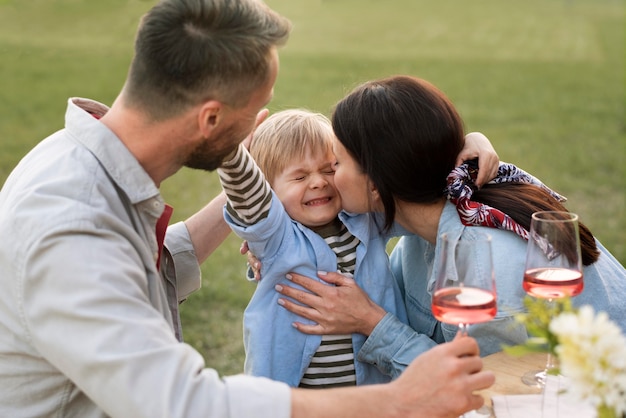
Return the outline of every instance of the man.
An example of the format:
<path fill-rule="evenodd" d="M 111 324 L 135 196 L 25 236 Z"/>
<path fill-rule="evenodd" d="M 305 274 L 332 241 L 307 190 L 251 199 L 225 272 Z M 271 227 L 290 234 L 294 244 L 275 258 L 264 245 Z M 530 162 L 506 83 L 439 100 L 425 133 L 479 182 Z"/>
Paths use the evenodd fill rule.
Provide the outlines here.
<path fill-rule="evenodd" d="M 264 379 L 242 376 L 220 379 L 214 370 L 206 369 L 201 355 L 180 340 L 178 303 L 199 287 L 200 265 L 229 232 L 220 214 L 224 199 L 221 195 L 186 222 L 168 227 L 164 247 L 162 243 L 170 211 L 159 194 L 159 184 L 183 166 L 213 171 L 253 128 L 257 113 L 271 98 L 278 69 L 277 48 L 286 42 L 291 24 L 257 0 L 163 0 L 144 16 L 137 34 L 134 57 L 126 84 L 110 109 L 92 100 L 69 99 L 65 128 L 42 141 L 20 163 L 7 180 L 0 195 L 0 309 L 0 416 L 127 417 L 226 417 L 389 416 L 422 417 L 452 416 L 481 405 L 483 399 L 471 392 L 493 384 L 493 375 L 482 371 L 475 340 L 463 338 L 423 355 L 396 381 L 387 385 L 319 391 L 298 390 Z"/>

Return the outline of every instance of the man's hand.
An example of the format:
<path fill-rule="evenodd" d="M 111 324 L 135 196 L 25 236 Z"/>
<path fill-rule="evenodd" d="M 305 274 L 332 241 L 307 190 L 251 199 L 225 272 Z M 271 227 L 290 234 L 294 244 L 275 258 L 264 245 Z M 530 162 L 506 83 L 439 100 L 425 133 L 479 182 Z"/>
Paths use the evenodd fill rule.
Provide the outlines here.
<path fill-rule="evenodd" d="M 248 267 L 252 270 L 255 280 L 258 281 L 262 279 L 260 274 L 261 268 L 261 264 L 259 260 L 249 249 L 247 241 L 244 240 L 240 247 L 240 253 L 246 256 L 247 262 Z"/>
<path fill-rule="evenodd" d="M 492 372 L 482 370 L 482 361 L 478 354 L 478 345 L 473 338 L 465 336 L 451 342 L 438 345 L 416 358 L 399 378 L 387 384 L 371 385 L 316 391 L 300 389 L 292 389 L 292 416 L 301 417 L 338 416 L 360 418 L 385 418 L 389 417 L 420 418 L 456 418 L 468 411 L 480 408 L 484 403 L 484 399 L 473 392 L 490 387 L 496 380 Z"/>
<path fill-rule="evenodd" d="M 395 387 L 392 391 L 406 402 L 408 397 L 414 398 L 413 408 L 407 408 L 406 413 L 401 413 L 397 416 L 416 416 L 411 414 L 418 408 L 422 410 L 422 416 L 435 417 L 446 416 L 457 417 L 463 413 L 480 408 L 484 403 L 484 399 L 473 392 L 490 387 L 495 381 L 494 373 L 487 371 L 481 371 L 483 364 L 479 354 L 478 344 L 473 338 L 465 336 L 455 339 L 451 342 L 438 345 L 416 358 L 396 381 L 392 382 Z M 390 401 L 390 404 L 400 405 L 402 404 Z"/>

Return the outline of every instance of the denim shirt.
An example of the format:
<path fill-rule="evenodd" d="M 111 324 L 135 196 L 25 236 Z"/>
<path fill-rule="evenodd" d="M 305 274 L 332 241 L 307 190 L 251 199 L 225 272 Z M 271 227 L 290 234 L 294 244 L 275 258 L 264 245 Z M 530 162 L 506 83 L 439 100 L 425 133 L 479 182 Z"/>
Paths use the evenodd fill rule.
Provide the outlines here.
<path fill-rule="evenodd" d="M 101 116 L 108 110 L 104 105 L 84 99 L 69 99 L 65 127 L 40 143 L 21 161 L 9 177 L 0 193 L 0 333 L 0 417 L 146 417 L 288 417 L 290 409 L 290 393 L 287 385 L 246 376 L 221 379 L 214 370 L 206 369 L 202 355 L 178 339 L 178 302 L 200 286 L 200 270 L 187 229 L 182 222 L 168 227 L 159 271 L 156 266 L 158 254 L 155 226 L 164 209 L 164 203 L 155 184 L 139 163 L 114 133 L 91 114 Z"/>
<path fill-rule="evenodd" d="M 317 279 L 317 271 L 337 271 L 336 255 L 321 236 L 289 217 L 281 202 L 274 193 L 268 217 L 251 226 L 241 226 L 224 210 L 226 220 L 238 236 L 247 240 L 251 250 L 261 261 L 261 279 L 244 313 L 244 345 L 246 350 L 245 373 L 262 376 L 285 382 L 294 387 L 298 386 L 304 372 L 320 344 L 321 336 L 304 334 L 291 326 L 293 322 L 313 323 L 282 308 L 277 302 L 281 296 L 275 289 L 276 284 L 296 286 L 285 278 L 286 273 L 293 272 Z M 389 312 L 402 323 L 406 323 L 406 316 L 401 295 L 396 283 L 392 278 L 386 248 L 388 237 L 379 233 L 372 214 L 351 215 L 343 212 L 338 215 L 350 232 L 360 240 L 356 255 L 355 280 L 370 298 Z M 391 378 L 381 372 L 374 365 L 355 361 L 357 385 L 387 382 Z M 365 340 L 365 335 L 353 334 L 352 338 L 355 357 Z"/>
<path fill-rule="evenodd" d="M 391 266 L 403 294 L 410 326 L 406 326 L 388 313 L 377 326 L 364 345 L 359 354 L 359 359 L 377 364 L 393 376 L 397 376 L 415 357 L 437 344 L 453 339 L 456 332 L 456 326 L 438 322 L 432 314 L 431 305 L 432 290 L 437 271 L 433 271 L 441 254 L 441 245 L 435 246 L 417 236 L 405 236 L 400 239 L 391 256 Z M 438 239 L 444 233 L 457 238 L 474 234 L 479 231 L 491 235 L 496 284 L 498 311 L 495 319 L 487 323 L 469 326 L 469 334 L 476 338 L 483 356 L 500 351 L 503 344 L 512 345 L 524 342 L 527 337 L 525 329 L 515 321 L 514 315 L 524 311 L 523 300 L 526 296 L 522 284 L 526 253 L 526 241 L 510 232 L 493 228 L 472 226 L 467 228 L 460 221 L 455 206 L 448 202 L 444 207 L 438 229 Z M 626 273 L 623 266 L 597 241 L 601 256 L 597 262 L 584 268 L 585 287 L 582 293 L 572 299 L 575 305 L 591 304 L 597 310 L 605 311 L 626 333 L 626 305 L 622 302 L 626 293 Z"/>

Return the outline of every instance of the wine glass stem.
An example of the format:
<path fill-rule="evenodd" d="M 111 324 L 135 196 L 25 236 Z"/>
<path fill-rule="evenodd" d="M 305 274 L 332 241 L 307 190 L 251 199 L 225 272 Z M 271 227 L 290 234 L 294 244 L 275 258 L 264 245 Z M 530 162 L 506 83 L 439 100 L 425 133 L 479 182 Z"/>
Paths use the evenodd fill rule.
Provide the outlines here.
<path fill-rule="evenodd" d="M 466 336 L 467 334 L 467 329 L 468 325 L 464 323 L 459 323 L 458 326 L 458 333 L 462 336 Z M 467 418 L 468 416 L 467 414 L 463 414 L 458 417 L 460 418 Z"/>
<path fill-rule="evenodd" d="M 550 375 L 551 370 L 555 368 L 554 359 L 551 354 L 550 350 L 548 350 L 545 368 L 543 372 L 539 378 L 541 384 L 545 386 L 549 373 Z M 554 298 L 548 298 L 547 302 L 550 309 L 552 311 L 555 304 Z"/>
<path fill-rule="evenodd" d="M 549 352 L 547 355 L 547 360 L 545 368 L 546 373 L 553 369 L 554 369 L 555 365 L 554 364 L 552 355 Z"/>
<path fill-rule="evenodd" d="M 458 327 L 459 333 L 462 336 L 467 336 L 468 334 L 468 324 L 464 323 L 459 323 Z"/>

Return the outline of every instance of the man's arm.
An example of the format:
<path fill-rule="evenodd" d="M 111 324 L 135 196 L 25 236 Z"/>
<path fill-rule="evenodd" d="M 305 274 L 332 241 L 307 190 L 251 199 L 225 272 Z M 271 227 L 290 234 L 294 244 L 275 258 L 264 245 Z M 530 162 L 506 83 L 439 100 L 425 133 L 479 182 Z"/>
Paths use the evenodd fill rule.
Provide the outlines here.
<path fill-rule="evenodd" d="M 368 418 L 402 417 L 407 418 L 432 418 L 455 417 L 484 405 L 484 398 L 472 392 L 490 387 L 496 379 L 492 372 L 483 371 L 477 343 L 474 339 L 467 337 L 460 337 L 449 343 L 441 344 L 418 357 L 397 380 L 387 384 L 372 385 L 326 390 L 313 390 L 292 389 L 292 418 L 301 418 L 332 416 Z"/>
<path fill-rule="evenodd" d="M 223 208 L 227 201 L 225 193 L 222 191 L 202 209 L 193 215 L 184 222 L 188 230 L 199 264 L 205 261 L 208 256 L 224 241 L 231 231 L 230 227 L 226 223 L 223 216 Z"/>

